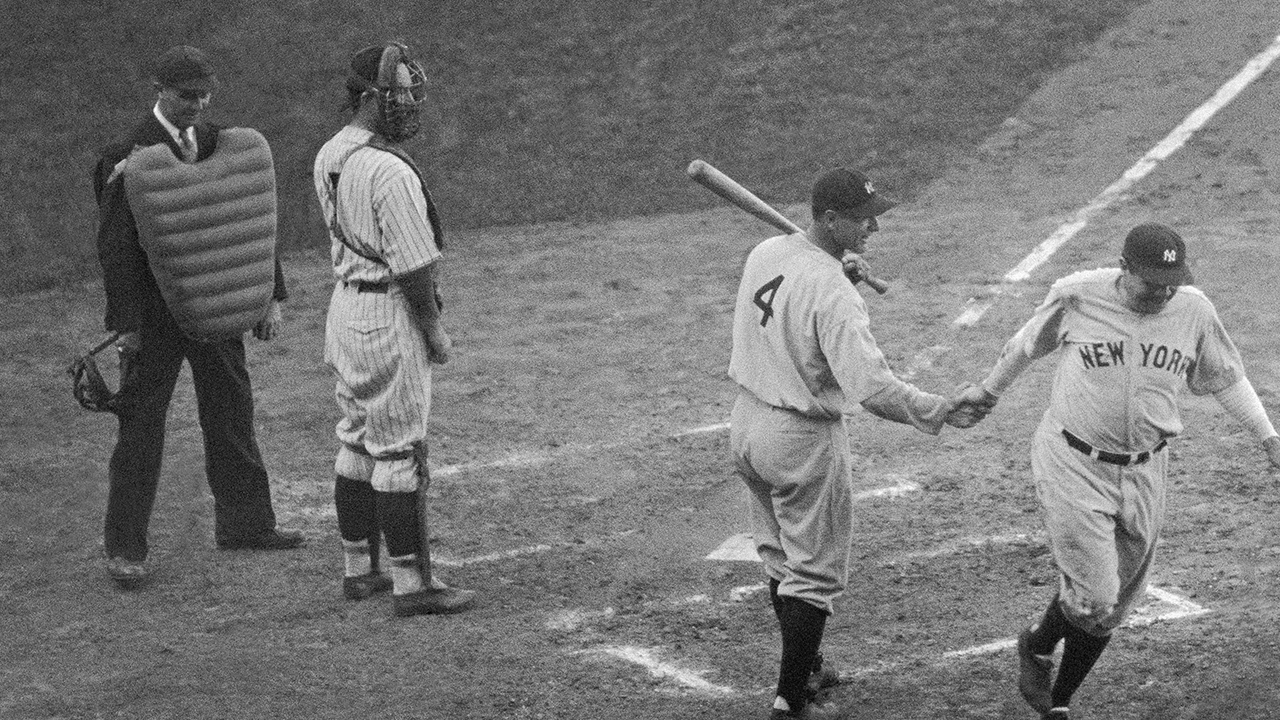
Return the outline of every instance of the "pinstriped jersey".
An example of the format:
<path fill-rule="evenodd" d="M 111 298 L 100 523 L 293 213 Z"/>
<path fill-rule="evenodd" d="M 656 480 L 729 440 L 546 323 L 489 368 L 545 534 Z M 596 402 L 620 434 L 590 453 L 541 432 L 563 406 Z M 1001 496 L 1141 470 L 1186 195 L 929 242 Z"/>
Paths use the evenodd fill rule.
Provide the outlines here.
<path fill-rule="evenodd" d="M 844 274 L 841 262 L 811 243 L 803 232 L 764 240 L 751 251 L 745 265 L 735 305 L 732 349 L 729 372 L 733 380 L 767 404 L 818 418 L 837 419 L 861 402 L 897 381 L 870 331 L 866 303 Z"/>
<path fill-rule="evenodd" d="M 1242 359 L 1209 300 L 1198 288 L 1182 286 L 1159 313 L 1141 314 L 1127 308 L 1119 284 L 1122 270 L 1114 268 L 1078 272 L 1057 280 L 1033 316 L 1007 343 L 984 385 L 993 392 L 1000 395 L 1031 362 L 1062 348 L 1044 422 L 1068 430 L 1096 447 L 1113 452 L 1138 452 L 1152 448 L 1162 439 L 1178 435 L 1183 429 L 1176 400 L 1184 387 L 1199 396 L 1224 390 L 1244 376 Z"/>
<path fill-rule="evenodd" d="M 372 137 L 371 131 L 348 125 L 331 138 L 319 151 L 315 160 L 313 180 L 326 225 L 333 221 L 335 214 L 333 198 L 337 197 L 337 222 L 348 241 L 372 260 L 354 252 L 330 232 L 332 262 L 336 279 L 345 281 L 383 282 L 425 266 L 441 257 L 429 220 L 427 202 L 417 175 L 404 161 L 385 151 L 365 146 Z M 340 173 L 335 195 L 330 183 L 332 173 Z"/>

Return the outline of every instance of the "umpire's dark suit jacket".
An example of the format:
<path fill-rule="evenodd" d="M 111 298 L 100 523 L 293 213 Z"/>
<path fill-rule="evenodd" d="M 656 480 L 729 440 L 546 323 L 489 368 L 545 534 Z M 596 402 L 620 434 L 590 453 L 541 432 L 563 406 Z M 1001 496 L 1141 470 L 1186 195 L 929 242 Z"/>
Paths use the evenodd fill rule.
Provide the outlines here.
<path fill-rule="evenodd" d="M 124 139 L 105 148 L 92 174 L 99 211 L 98 252 L 103 271 L 106 300 L 105 324 L 108 331 L 139 331 L 142 343 L 130 376 L 119 391 L 120 434 L 109 467 L 110 487 L 105 526 L 106 554 L 139 562 L 147 556 L 147 529 L 159 479 L 168 405 L 184 359 L 190 364 L 196 392 L 199 418 L 204 436 L 206 474 L 215 502 L 215 532 L 220 540 L 261 533 L 275 528 L 267 477 L 254 434 L 252 392 L 246 367 L 243 339 L 201 342 L 186 337 L 178 328 L 164 302 L 141 245 L 121 175 L 113 170 L 135 147 L 164 143 L 180 158 L 182 152 L 156 116 L 150 112 Z M 215 151 L 219 127 L 200 123 L 196 127 L 199 162 Z M 274 298 L 282 301 L 286 295 L 281 264 L 276 258 Z"/>

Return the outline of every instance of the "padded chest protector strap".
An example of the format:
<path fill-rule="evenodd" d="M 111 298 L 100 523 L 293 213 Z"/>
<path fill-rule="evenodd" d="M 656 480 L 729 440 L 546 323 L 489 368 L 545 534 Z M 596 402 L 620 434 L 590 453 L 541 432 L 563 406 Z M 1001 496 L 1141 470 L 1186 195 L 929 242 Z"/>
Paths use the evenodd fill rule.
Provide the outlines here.
<path fill-rule="evenodd" d="M 276 186 L 272 155 L 265 138 L 255 130 L 244 128 L 221 129 L 213 155 L 195 164 L 183 163 L 164 143 L 139 149 L 130 156 L 125 167 L 125 188 L 138 228 L 139 239 L 166 304 L 180 328 L 192 338 L 209 339 L 237 337 L 255 326 L 265 315 L 273 293 L 277 219 Z"/>

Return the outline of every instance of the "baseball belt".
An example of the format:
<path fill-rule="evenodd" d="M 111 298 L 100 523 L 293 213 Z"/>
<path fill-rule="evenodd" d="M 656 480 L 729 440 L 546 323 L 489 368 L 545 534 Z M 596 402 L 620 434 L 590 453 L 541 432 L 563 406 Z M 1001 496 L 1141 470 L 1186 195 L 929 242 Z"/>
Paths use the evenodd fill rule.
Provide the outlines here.
<path fill-rule="evenodd" d="M 1139 465 L 1148 461 L 1154 454 L 1159 452 L 1167 446 L 1167 440 L 1161 440 L 1153 449 L 1133 454 L 1116 453 L 1100 450 L 1067 430 L 1063 428 L 1062 433 L 1069 446 L 1078 451 L 1100 461 L 1118 466 Z"/>

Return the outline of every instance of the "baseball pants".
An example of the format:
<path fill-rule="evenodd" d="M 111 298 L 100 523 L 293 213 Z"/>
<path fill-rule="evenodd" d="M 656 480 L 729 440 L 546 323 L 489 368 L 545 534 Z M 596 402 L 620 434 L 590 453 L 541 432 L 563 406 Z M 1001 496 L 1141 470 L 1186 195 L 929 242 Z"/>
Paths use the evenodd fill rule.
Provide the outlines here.
<path fill-rule="evenodd" d="M 737 470 L 750 492 L 753 537 L 769 578 L 779 581 L 778 594 L 800 599 L 831 615 L 834 601 L 846 588 L 852 536 L 852 467 L 849 441 L 843 420 L 815 419 L 765 404 L 749 392 L 741 392 L 732 410 L 730 439 Z"/>
<path fill-rule="evenodd" d="M 1165 514 L 1168 452 L 1155 452 L 1147 462 L 1137 465 L 1120 466 L 1095 459 L 1067 445 L 1059 427 L 1042 423 L 1033 440 L 1032 467 L 1050 548 L 1061 575 L 1059 595 L 1063 612 L 1071 622 L 1092 635 L 1103 636 L 1120 626 L 1144 594 Z"/>
<path fill-rule="evenodd" d="M 425 449 L 431 400 L 431 370 L 424 337 L 404 296 L 393 282 L 384 293 L 360 292 L 339 282 L 332 295 L 326 326 L 325 359 L 336 377 L 335 397 L 343 416 L 335 428 L 341 444 L 334 466 L 338 475 L 371 483 L 378 492 L 412 492 L 419 488 L 419 460 Z"/>

